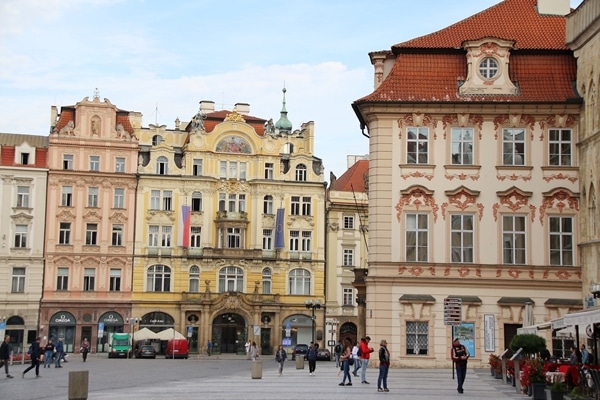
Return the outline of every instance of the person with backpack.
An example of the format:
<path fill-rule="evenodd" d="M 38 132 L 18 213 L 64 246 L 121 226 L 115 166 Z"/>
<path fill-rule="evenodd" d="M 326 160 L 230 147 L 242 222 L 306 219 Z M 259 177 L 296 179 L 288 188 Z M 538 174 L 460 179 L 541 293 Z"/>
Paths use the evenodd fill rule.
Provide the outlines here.
<path fill-rule="evenodd" d="M 41 337 L 37 337 L 35 342 L 33 342 L 29 349 L 28 353 L 30 356 L 31 362 L 31 366 L 24 370 L 22 374 L 22 378 L 25 378 L 25 374 L 32 369 L 35 368 L 36 378 L 40 377 L 39 372 L 40 359 L 42 354 L 42 350 L 40 346 Z"/>
<path fill-rule="evenodd" d="M 314 342 L 311 342 L 307 353 L 307 357 L 309 366 L 309 375 L 311 376 L 313 375 L 316 368 L 316 364 L 318 349 Z"/>
<path fill-rule="evenodd" d="M 352 350 L 352 357 L 354 360 L 354 365 L 353 374 L 355 377 L 359 377 L 358 376 L 357 372 L 360 367 L 360 357 L 361 353 L 359 344 L 360 343 L 356 342 L 355 343 Z"/>
<path fill-rule="evenodd" d="M 336 367 L 340 368 L 340 357 L 343 350 L 343 348 L 341 342 L 338 341 L 334 349 L 334 354 L 336 363 Z"/>

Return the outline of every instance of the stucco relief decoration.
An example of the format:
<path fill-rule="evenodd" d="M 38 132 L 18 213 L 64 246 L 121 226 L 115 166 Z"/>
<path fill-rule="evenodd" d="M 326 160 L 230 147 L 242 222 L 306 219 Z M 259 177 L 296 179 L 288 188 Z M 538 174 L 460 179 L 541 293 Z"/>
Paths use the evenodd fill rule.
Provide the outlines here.
<path fill-rule="evenodd" d="M 422 275 L 423 271 L 423 268 L 419 266 L 414 266 L 410 268 L 409 273 L 414 276 L 418 276 Z"/>
<path fill-rule="evenodd" d="M 531 140 L 535 139 L 534 138 L 533 133 L 533 129 L 536 122 L 535 118 L 529 115 L 515 114 L 505 114 L 497 116 L 493 121 L 495 130 L 494 137 L 497 141 L 499 137 L 500 130 L 505 127 L 516 128 L 524 126 L 529 129 Z"/>
<path fill-rule="evenodd" d="M 433 192 L 429 192 L 425 189 L 421 187 L 413 187 L 402 193 L 399 202 L 396 204 L 395 208 L 397 212 L 397 220 L 400 221 L 401 219 L 403 208 L 406 206 L 413 205 L 418 211 L 423 206 L 428 206 L 431 210 L 435 222 L 437 219 L 437 215 L 439 208 L 433 197 Z"/>
<path fill-rule="evenodd" d="M 408 174 L 400 174 L 401 178 L 405 180 L 409 178 L 424 178 L 430 181 L 433 179 L 434 175 L 432 174 L 425 174 L 420 171 L 416 171 Z"/>
<path fill-rule="evenodd" d="M 408 126 L 421 127 L 425 126 L 431 128 L 432 132 L 432 136 L 434 140 L 438 138 L 437 137 L 434 129 L 437 122 L 434 118 L 421 112 L 415 112 L 417 113 L 408 114 L 402 117 L 397 120 L 398 127 L 400 128 L 399 139 L 402 139 L 402 132 L 403 128 Z"/>
<path fill-rule="evenodd" d="M 64 127 L 60 129 L 59 134 L 59 135 L 64 136 L 75 136 L 75 132 L 74 130 L 75 126 L 73 121 L 69 121 Z"/>
<path fill-rule="evenodd" d="M 57 220 L 64 221 L 72 221 L 75 219 L 75 215 L 70 211 L 68 210 L 64 210 L 58 214 L 57 215 Z"/>
<path fill-rule="evenodd" d="M 215 150 L 218 152 L 251 154 L 251 147 L 246 140 L 241 137 L 237 136 L 230 136 L 230 137 L 222 139 L 217 145 Z"/>
<path fill-rule="evenodd" d="M 557 114 L 547 118 L 544 120 L 539 121 L 540 129 L 541 127 L 542 132 L 539 139 L 542 141 L 544 140 L 544 133 L 546 126 L 554 128 L 565 128 L 574 126 L 576 122 L 575 116 L 568 114 Z"/>
<path fill-rule="evenodd" d="M 454 114 L 449 114 L 442 117 L 443 130 L 444 130 L 443 138 L 446 139 L 450 127 L 455 126 L 466 127 L 473 126 L 477 129 L 479 138 L 481 141 L 482 137 L 482 132 L 483 116 L 478 114 L 462 113 L 458 113 Z"/>
<path fill-rule="evenodd" d="M 576 176 L 572 176 L 561 173 L 557 173 L 559 174 L 553 174 L 548 176 L 544 176 L 542 179 L 547 182 L 549 182 L 553 180 L 567 180 L 571 182 L 572 183 L 574 183 L 578 181 L 578 177 Z"/>
<path fill-rule="evenodd" d="M 101 121 L 99 117 L 98 116 L 94 116 L 91 120 L 91 135 L 94 136 L 99 136 L 101 131 L 101 129 L 100 124 L 101 126 Z"/>
<path fill-rule="evenodd" d="M 245 121 L 242 114 L 239 114 L 236 107 L 234 107 L 233 111 L 225 117 L 224 121 L 235 122 L 240 122 L 244 123 Z"/>
<path fill-rule="evenodd" d="M 224 304 L 224 308 L 229 309 L 235 309 L 241 307 L 240 302 L 237 296 L 238 295 L 230 295 L 225 298 Z"/>
<path fill-rule="evenodd" d="M 510 268 L 508 271 L 508 275 L 513 278 L 516 279 L 518 279 L 522 271 L 516 268 Z"/>
<path fill-rule="evenodd" d="M 457 271 L 460 277 L 464 277 L 469 275 L 470 273 L 470 268 L 466 266 L 462 266 L 458 268 Z"/>
<path fill-rule="evenodd" d="M 116 133 L 116 138 L 119 139 L 126 140 L 133 139 L 137 139 L 134 135 L 129 132 L 125 130 L 124 126 L 121 124 L 117 124 L 115 129 Z"/>
<path fill-rule="evenodd" d="M 339 224 L 336 222 L 332 222 L 334 223 L 328 224 L 329 231 L 337 232 L 339 229 Z"/>
<path fill-rule="evenodd" d="M 546 209 L 551 208 L 558 209 L 560 214 L 562 214 L 564 209 L 568 206 L 572 210 L 579 211 L 579 201 L 578 197 L 574 196 L 569 190 L 565 189 L 559 189 L 550 194 L 545 194 L 544 198 L 540 207 L 540 214 L 539 219 L 541 224 L 543 225 L 544 218 Z"/>
<path fill-rule="evenodd" d="M 462 187 L 454 191 L 447 191 L 446 194 L 448 197 L 449 202 L 442 203 L 442 211 L 441 211 L 443 219 L 445 220 L 447 207 L 450 205 L 454 206 L 462 211 L 475 204 L 478 208 L 479 220 L 481 220 L 483 212 L 484 206 L 480 203 L 476 203 L 476 198 L 479 194 L 479 192 L 472 192 L 465 188 Z"/>
<path fill-rule="evenodd" d="M 248 192 L 248 186 L 239 181 L 235 180 L 228 180 L 222 182 L 218 189 L 219 193 L 224 191 L 230 193 Z"/>
<path fill-rule="evenodd" d="M 498 210 L 500 206 L 504 206 L 514 212 L 518 211 L 521 207 L 528 206 L 528 198 L 531 197 L 531 192 L 524 192 L 518 189 L 513 187 L 507 191 L 497 193 L 500 198 L 500 202 L 493 204 L 493 212 L 494 220 L 497 221 L 498 215 Z M 530 213 L 535 213 L 535 207 L 529 208 Z"/>

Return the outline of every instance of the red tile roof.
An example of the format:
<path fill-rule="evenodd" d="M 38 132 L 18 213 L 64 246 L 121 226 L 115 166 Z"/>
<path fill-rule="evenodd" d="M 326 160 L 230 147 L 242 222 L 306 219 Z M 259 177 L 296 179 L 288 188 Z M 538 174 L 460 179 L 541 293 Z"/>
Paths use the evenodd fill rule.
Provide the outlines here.
<path fill-rule="evenodd" d="M 353 165 L 343 174 L 338 178 L 332 186 L 331 190 L 343 191 L 366 192 L 365 185 L 365 180 L 368 176 L 369 168 L 369 160 L 359 160 Z"/>
<path fill-rule="evenodd" d="M 204 121 L 204 127 L 207 132 L 212 132 L 215 127 L 219 124 L 223 122 L 227 116 L 232 113 L 232 111 L 226 110 L 221 110 L 207 114 L 206 118 Z M 252 116 L 248 115 L 242 115 L 247 124 L 251 125 L 259 136 L 264 136 L 264 125 L 267 120 Z M 189 130 L 192 128 L 188 125 L 187 129 Z"/>
<path fill-rule="evenodd" d="M 504 0 L 498 4 L 461 21 L 436 32 L 394 45 L 391 50 L 395 51 L 399 48 L 461 48 L 463 41 L 480 39 L 484 37 L 494 37 L 515 41 L 515 49 L 541 49 L 566 50 L 566 20 L 565 16 L 539 15 L 536 8 L 538 0 Z"/>

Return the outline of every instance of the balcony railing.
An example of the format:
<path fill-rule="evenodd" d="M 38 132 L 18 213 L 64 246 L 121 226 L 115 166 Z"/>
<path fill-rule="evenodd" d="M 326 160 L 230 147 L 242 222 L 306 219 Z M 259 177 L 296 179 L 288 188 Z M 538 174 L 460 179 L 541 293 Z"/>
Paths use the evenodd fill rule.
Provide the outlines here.
<path fill-rule="evenodd" d="M 248 220 L 248 216 L 247 212 L 225 211 L 218 211 L 217 214 L 217 220 L 243 221 L 247 221 Z"/>

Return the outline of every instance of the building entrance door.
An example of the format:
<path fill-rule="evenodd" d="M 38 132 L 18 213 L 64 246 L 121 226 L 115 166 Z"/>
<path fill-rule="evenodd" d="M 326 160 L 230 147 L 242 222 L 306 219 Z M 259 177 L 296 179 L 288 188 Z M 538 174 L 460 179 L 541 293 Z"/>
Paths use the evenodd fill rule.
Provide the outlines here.
<path fill-rule="evenodd" d="M 234 313 L 226 313 L 218 316 L 213 320 L 212 329 L 213 352 L 217 354 L 222 353 L 230 353 L 245 354 L 245 345 L 247 334 L 246 324 L 244 319 L 241 315 Z"/>

